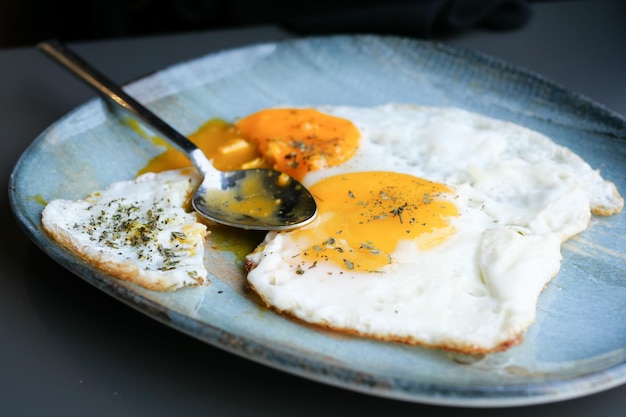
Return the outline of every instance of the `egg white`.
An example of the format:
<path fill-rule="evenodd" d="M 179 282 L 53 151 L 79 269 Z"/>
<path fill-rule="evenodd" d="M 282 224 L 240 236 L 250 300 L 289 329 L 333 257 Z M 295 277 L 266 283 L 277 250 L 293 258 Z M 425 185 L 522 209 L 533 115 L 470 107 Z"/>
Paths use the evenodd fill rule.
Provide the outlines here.
<path fill-rule="evenodd" d="M 97 191 L 80 200 L 55 199 L 48 203 L 42 213 L 42 226 L 49 235 L 90 263 L 108 272 L 117 278 L 133 282 L 147 288 L 160 291 L 169 291 L 189 286 L 207 285 L 210 281 L 204 263 L 204 245 L 207 227 L 199 222 L 195 214 L 187 212 L 189 197 L 199 182 L 199 176 L 189 169 L 144 174 L 133 180 L 115 182 L 102 191 Z"/>
<path fill-rule="evenodd" d="M 606 181 L 578 156 L 539 133 L 520 126 L 455 108 L 391 104 L 367 108 L 323 106 L 318 110 L 351 120 L 361 132 L 361 144 L 355 156 L 341 165 L 310 173 L 301 181 L 308 186 L 330 176 L 351 172 L 386 170 L 405 173 L 446 184 L 452 188 L 459 215 L 453 222 L 457 232 L 441 244 L 428 250 L 420 250 L 408 240 L 400 242 L 393 256 L 394 262 L 373 273 L 346 270 L 335 264 L 321 262 L 302 267 L 301 252 L 307 243 L 294 240 L 290 233 L 270 233 L 256 251 L 248 256 L 248 282 L 264 301 L 274 309 L 310 323 L 374 338 L 443 348 L 468 353 L 486 353 L 505 349 L 520 341 L 527 328 L 535 321 L 537 300 L 544 287 L 560 270 L 562 242 L 587 228 L 593 206 L 611 207 L 618 212 L 624 204 L 612 183 Z"/>

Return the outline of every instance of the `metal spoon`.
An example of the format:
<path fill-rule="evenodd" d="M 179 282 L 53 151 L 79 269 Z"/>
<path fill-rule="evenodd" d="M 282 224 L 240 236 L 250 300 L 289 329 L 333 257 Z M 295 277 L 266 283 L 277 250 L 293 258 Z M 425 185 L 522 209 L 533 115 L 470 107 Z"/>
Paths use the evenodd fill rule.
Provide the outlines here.
<path fill-rule="evenodd" d="M 193 198 L 193 206 L 198 213 L 215 222 L 238 228 L 258 230 L 285 230 L 301 226 L 313 220 L 317 212 L 317 207 L 313 198 L 306 188 L 287 175 L 271 169 L 253 169 L 222 172 L 216 169 L 199 148 L 191 141 L 130 96 L 120 87 L 103 75 L 80 57 L 58 41 L 52 40 L 39 43 L 38 48 L 60 63 L 104 96 L 107 100 L 124 108 L 161 134 L 187 156 L 196 168 L 203 176 L 203 181 L 197 189 Z"/>

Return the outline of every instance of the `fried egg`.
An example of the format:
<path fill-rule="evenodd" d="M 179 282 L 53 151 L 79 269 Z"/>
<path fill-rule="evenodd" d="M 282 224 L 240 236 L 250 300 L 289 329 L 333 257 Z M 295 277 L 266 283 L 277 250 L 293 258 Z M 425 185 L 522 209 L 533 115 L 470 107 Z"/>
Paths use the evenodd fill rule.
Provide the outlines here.
<path fill-rule="evenodd" d="M 161 291 L 169 291 L 191 286 L 206 285 L 210 283 L 204 263 L 204 243 L 208 232 L 205 224 L 199 223 L 195 214 L 187 209 L 190 195 L 199 184 L 199 177 L 192 169 L 184 168 L 156 173 L 146 173 L 133 180 L 115 182 L 105 189 L 91 194 L 84 199 L 76 200 L 55 199 L 49 202 L 42 211 L 42 226 L 49 235 L 90 263 L 120 279 L 130 281 L 149 289 Z"/>
<path fill-rule="evenodd" d="M 260 146 L 265 158 L 277 166 L 296 162 L 291 173 L 310 189 L 319 205 L 319 215 L 315 222 L 295 231 L 269 233 L 259 247 L 246 258 L 249 284 L 267 306 L 298 319 L 327 328 L 373 338 L 474 354 L 505 350 L 521 341 L 526 330 L 535 321 L 537 300 L 546 284 L 560 271 L 562 242 L 586 229 L 592 213 L 607 215 L 621 211 L 624 202 L 614 186 L 575 154 L 540 133 L 509 122 L 501 121 L 456 108 L 390 104 L 365 108 L 339 106 L 263 111 L 238 121 L 243 133 Z M 275 130 L 289 113 L 318 112 L 326 116 L 310 122 L 297 119 L 287 131 Z M 315 139 L 319 135 L 333 140 L 323 140 L 323 152 L 315 153 Z M 307 155 L 324 155 L 311 164 Z M 333 158 L 337 153 L 348 157 Z"/>

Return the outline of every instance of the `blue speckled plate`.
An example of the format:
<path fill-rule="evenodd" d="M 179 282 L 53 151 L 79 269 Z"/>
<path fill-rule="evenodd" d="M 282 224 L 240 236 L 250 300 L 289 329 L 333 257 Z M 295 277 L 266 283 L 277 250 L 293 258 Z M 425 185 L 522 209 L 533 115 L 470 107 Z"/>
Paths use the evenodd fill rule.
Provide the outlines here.
<path fill-rule="evenodd" d="M 213 276 L 211 286 L 168 293 L 152 292 L 115 279 L 90 266 L 49 239 L 39 227 L 43 202 L 58 198 L 79 198 L 116 180 L 131 178 L 159 149 L 107 111 L 96 98 L 77 108 L 41 134 L 21 157 L 9 182 L 12 208 L 27 234 L 48 254 L 83 279 L 159 321 L 233 353 L 306 378 L 378 396 L 425 403 L 488 407 L 543 403 L 582 396 L 626 382 L 626 224 L 624 215 L 593 219 L 590 229 L 565 244 L 562 271 L 547 287 L 539 300 L 538 317 L 521 346 L 471 362 L 439 351 L 340 335 L 299 324 L 265 309 L 246 287 L 240 255 L 230 250 L 213 251 L 206 257 Z M 602 107 L 533 74 L 494 59 L 440 44 L 392 37 L 360 36 L 335 36 L 264 44 L 213 54 L 168 68 L 128 85 L 129 91 L 184 133 L 191 133 L 212 116 L 231 119 L 277 104 L 334 104 L 369 106 L 393 101 L 433 105 L 452 105 L 521 124 L 551 136 L 557 142 L 573 149 L 626 193 L 626 120 Z M 223 240 L 237 243 L 238 236 L 221 234 Z"/>

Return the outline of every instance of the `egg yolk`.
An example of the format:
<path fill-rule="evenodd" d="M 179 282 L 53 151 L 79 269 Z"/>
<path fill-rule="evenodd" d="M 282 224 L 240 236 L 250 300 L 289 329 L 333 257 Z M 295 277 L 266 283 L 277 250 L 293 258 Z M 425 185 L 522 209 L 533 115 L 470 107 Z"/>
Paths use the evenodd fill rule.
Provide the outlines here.
<path fill-rule="evenodd" d="M 320 260 L 333 262 L 348 270 L 375 271 L 388 264 L 393 262 L 393 254 L 399 242 L 405 240 L 412 240 L 420 250 L 427 250 L 441 243 L 455 231 L 450 222 L 452 217 L 458 216 L 458 208 L 449 200 L 445 200 L 440 196 L 453 193 L 446 185 L 404 174 L 384 171 L 374 171 L 338 175 L 322 180 L 310 188 L 318 204 L 320 220 L 312 225 L 289 232 L 295 240 L 303 239 L 309 245 L 302 253 L 304 258 L 313 262 Z"/>
<path fill-rule="evenodd" d="M 313 109 L 287 109 L 266 109 L 250 115 L 240 120 L 236 125 L 243 136 L 255 143 L 263 157 L 273 168 L 289 175 L 300 181 L 308 172 L 340 164 L 352 157 L 355 153 L 359 144 L 360 133 L 354 124 L 349 120 L 325 114 Z"/>

